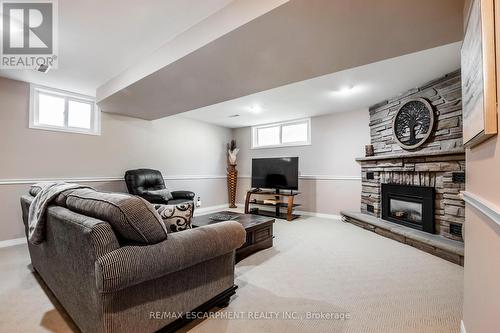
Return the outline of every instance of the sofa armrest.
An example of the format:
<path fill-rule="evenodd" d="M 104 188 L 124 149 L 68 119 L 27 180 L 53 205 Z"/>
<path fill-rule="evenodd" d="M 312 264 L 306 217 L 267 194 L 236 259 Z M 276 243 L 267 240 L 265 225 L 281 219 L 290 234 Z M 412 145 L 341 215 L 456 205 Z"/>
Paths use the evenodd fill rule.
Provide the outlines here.
<path fill-rule="evenodd" d="M 125 246 L 100 257 L 96 262 L 96 274 L 98 290 L 102 293 L 114 292 L 147 281 L 155 279 L 231 252 L 243 245 L 246 239 L 246 232 L 240 223 L 233 221 L 228 221 L 169 234 L 165 241 L 153 245 L 143 246 Z"/>
<path fill-rule="evenodd" d="M 71 257 L 70 251 L 73 250 L 77 253 L 82 257 L 85 250 L 91 251 L 85 258 L 99 257 L 120 248 L 120 246 L 115 234 L 110 224 L 104 221 L 93 218 L 73 212 L 66 208 L 52 204 L 47 210 L 46 217 L 46 227 L 45 234 L 50 233 L 50 238 L 63 238 L 65 242 L 61 242 L 54 244 L 48 244 L 48 240 L 41 243 L 45 246 L 60 247 L 69 246 L 59 251 Z M 23 220 L 26 235 L 28 235 L 28 222 L 29 208 L 35 198 L 33 196 L 23 195 L 21 201 Z M 85 247 L 84 243 L 89 246 Z M 72 243 L 69 239 L 73 240 Z"/>
<path fill-rule="evenodd" d="M 181 199 L 194 200 L 195 194 L 194 192 L 190 191 L 172 191 L 171 194 L 174 200 L 175 199 Z"/>

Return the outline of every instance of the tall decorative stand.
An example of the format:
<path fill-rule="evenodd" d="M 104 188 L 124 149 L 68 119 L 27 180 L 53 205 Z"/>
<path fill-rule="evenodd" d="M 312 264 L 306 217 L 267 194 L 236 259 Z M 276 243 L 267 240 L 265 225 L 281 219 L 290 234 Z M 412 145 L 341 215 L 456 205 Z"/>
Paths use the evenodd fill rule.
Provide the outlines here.
<path fill-rule="evenodd" d="M 234 164 L 229 164 L 227 171 L 228 196 L 229 198 L 229 208 L 238 208 L 235 204 L 236 199 L 237 179 L 238 172 L 236 169 L 236 165 Z"/>

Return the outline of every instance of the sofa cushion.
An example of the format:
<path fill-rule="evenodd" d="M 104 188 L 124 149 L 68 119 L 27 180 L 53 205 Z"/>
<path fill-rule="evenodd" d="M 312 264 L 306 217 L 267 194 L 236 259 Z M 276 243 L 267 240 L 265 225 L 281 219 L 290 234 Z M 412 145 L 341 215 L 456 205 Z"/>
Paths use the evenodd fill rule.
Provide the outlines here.
<path fill-rule="evenodd" d="M 170 232 L 175 232 L 192 228 L 191 224 L 191 220 L 193 215 L 193 204 L 188 202 L 187 202 L 176 205 L 155 204 L 154 207 L 159 214 L 163 221 L 169 233 Z"/>
<path fill-rule="evenodd" d="M 67 208 L 78 213 L 106 221 L 110 224 L 119 238 L 145 244 L 152 244 L 160 242 L 167 238 L 167 230 L 161 218 L 152 205 L 145 200 L 139 197 L 121 193 L 113 193 L 99 192 L 88 189 L 79 189 L 71 191 L 67 196 L 66 203 Z"/>
<path fill-rule="evenodd" d="M 66 203 L 67 195 L 74 189 L 70 189 L 62 192 L 53 199 L 53 203 L 58 206 L 66 207 Z M 38 183 L 36 184 L 35 184 L 30 187 L 29 194 L 35 197 L 37 196 L 39 192 L 41 192 L 45 183 Z"/>

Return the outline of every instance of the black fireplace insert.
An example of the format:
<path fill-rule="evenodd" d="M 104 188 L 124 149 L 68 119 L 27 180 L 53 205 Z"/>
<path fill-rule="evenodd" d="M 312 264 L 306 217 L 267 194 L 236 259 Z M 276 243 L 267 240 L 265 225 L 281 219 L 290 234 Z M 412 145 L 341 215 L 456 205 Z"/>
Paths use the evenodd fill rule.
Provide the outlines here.
<path fill-rule="evenodd" d="M 382 219 L 400 224 L 405 226 L 435 234 L 434 211 L 435 191 L 433 187 L 391 184 L 382 184 Z"/>

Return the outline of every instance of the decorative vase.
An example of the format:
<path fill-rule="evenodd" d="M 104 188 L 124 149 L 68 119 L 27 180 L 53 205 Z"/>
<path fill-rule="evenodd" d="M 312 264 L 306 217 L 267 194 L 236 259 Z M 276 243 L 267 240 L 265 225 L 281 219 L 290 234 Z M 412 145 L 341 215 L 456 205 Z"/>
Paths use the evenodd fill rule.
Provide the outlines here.
<path fill-rule="evenodd" d="M 228 190 L 229 204 L 229 208 L 238 208 L 235 204 L 236 198 L 237 178 L 238 172 L 236 169 L 236 165 L 234 164 L 229 164 L 227 171 L 227 180 Z"/>

